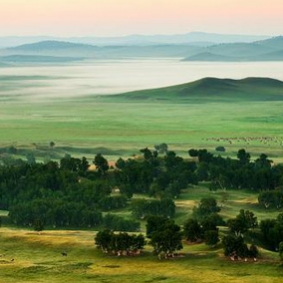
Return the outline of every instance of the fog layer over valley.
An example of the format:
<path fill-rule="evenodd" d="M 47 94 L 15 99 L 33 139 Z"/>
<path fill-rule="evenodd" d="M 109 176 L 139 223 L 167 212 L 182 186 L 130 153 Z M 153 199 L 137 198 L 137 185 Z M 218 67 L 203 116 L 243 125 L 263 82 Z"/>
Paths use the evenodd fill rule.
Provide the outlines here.
<path fill-rule="evenodd" d="M 280 80 L 283 80 L 283 65 L 279 62 L 232 62 L 228 63 L 212 62 L 182 62 L 177 59 L 164 59 L 160 58 L 143 60 L 142 59 L 128 60 L 109 60 L 87 61 L 69 64 L 13 67 L 2 67 L 0 70 L 0 81 L 1 85 L 0 94 L 1 101 L 10 100 L 26 99 L 32 101 L 56 99 L 96 95 L 116 94 L 136 90 L 156 88 L 175 85 L 190 82 L 206 77 L 210 77 L 240 79 L 248 77 L 268 77 Z"/>

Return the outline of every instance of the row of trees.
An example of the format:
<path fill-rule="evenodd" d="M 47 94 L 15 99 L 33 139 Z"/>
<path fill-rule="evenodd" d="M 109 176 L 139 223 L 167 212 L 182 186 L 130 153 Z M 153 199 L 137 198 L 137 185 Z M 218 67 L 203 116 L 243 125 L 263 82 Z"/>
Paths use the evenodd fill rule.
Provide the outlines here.
<path fill-rule="evenodd" d="M 260 191 L 259 203 L 267 207 L 273 207 L 280 208 L 283 200 L 282 193 L 279 189 L 283 182 L 283 167 L 279 165 L 271 166 L 272 162 L 264 153 L 252 163 L 249 153 L 244 150 L 239 150 L 236 159 L 217 157 L 205 150 L 188 150 L 192 159 L 188 160 L 178 156 L 164 145 L 159 145 L 154 152 L 147 148 L 140 150 L 142 157 L 135 159 L 131 158 L 126 160 L 119 158 L 116 163 L 116 167 L 110 170 L 107 159 L 97 153 L 92 162 L 96 167 L 96 171 L 90 171 L 88 162 L 86 158 L 74 158 L 67 155 L 58 162 L 52 161 L 45 163 L 30 163 L 19 160 L 16 164 L 0 166 L 0 209 L 9 210 L 12 221 L 19 225 L 30 225 L 35 219 L 39 219 L 47 225 L 52 225 L 57 227 L 68 226 L 95 226 L 101 224 L 101 212 L 114 210 L 127 207 L 133 194 L 143 194 L 159 199 L 150 201 L 144 200 L 132 201 L 131 208 L 133 216 L 139 219 L 152 215 L 174 218 L 175 210 L 174 198 L 178 197 L 181 192 L 191 184 L 196 184 L 200 181 L 209 181 L 211 190 L 230 188 L 240 189 L 245 188 Z M 205 214 L 205 209 L 201 206 L 193 212 L 198 220 Z M 113 190 L 120 192 L 112 195 Z"/>
<path fill-rule="evenodd" d="M 144 236 L 142 234 L 136 235 L 130 235 L 127 233 L 122 233 L 116 234 L 112 231 L 106 229 L 102 231 L 98 232 L 95 238 L 95 245 L 105 253 L 110 253 L 116 255 L 135 255 L 140 253 L 143 249 L 146 243 Z"/>
<path fill-rule="evenodd" d="M 224 189 L 248 189 L 259 192 L 269 190 L 274 190 L 283 187 L 283 166 L 280 164 L 273 164 L 272 160 L 270 160 L 266 154 L 262 154 L 252 162 L 251 159 L 251 155 L 243 149 L 240 149 L 237 154 L 237 159 L 225 158 L 221 157 L 220 155 L 216 156 L 204 149 L 199 150 L 191 149 L 188 152 L 191 157 L 198 159 L 198 165 L 195 173 L 198 177 L 198 181 L 211 181 L 210 188 L 211 190 Z"/>

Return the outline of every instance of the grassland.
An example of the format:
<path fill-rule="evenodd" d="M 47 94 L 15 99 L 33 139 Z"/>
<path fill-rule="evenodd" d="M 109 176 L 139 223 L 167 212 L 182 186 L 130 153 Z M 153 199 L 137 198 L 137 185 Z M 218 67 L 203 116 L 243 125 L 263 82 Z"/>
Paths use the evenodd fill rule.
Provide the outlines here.
<path fill-rule="evenodd" d="M 0 147 L 13 146 L 32 151 L 39 157 L 45 154 L 57 154 L 62 156 L 66 152 L 76 155 L 84 155 L 91 157 L 98 152 L 105 154 L 109 159 L 136 154 L 140 148 L 151 147 L 155 144 L 166 142 L 172 150 L 184 155 L 191 148 L 206 148 L 213 151 L 217 145 L 225 146 L 228 155 L 233 156 L 239 148 L 244 148 L 256 156 L 264 151 L 275 160 L 282 160 L 282 144 L 283 136 L 282 131 L 283 111 L 282 91 L 280 87 L 271 88 L 267 85 L 263 86 L 257 86 L 254 95 L 248 96 L 251 91 L 250 86 L 240 86 L 235 92 L 234 87 L 228 86 L 218 94 L 210 95 L 210 88 L 205 84 L 199 85 L 190 85 L 189 91 L 186 87 L 139 92 L 122 96 L 102 97 L 86 97 L 34 102 L 17 97 L 12 101 L 2 101 L 1 105 L 0 122 L 1 139 Z M 186 95 L 176 96 L 176 92 L 194 91 L 200 91 L 200 97 Z M 56 146 L 51 153 L 47 148 L 50 141 L 54 141 Z M 272 138 L 265 144 L 259 139 L 264 136 Z M 144 99 L 150 94 L 157 99 Z M 243 140 L 247 137 L 254 139 L 250 141 Z M 222 82 L 216 82 L 219 89 Z M 244 95 L 238 95 L 242 88 Z M 231 138 L 239 138 L 230 142 Z"/>
<path fill-rule="evenodd" d="M 32 101 L 21 96 L 1 95 L 0 129 L 1 135 L 0 146 L 2 155 L 12 145 L 18 149 L 17 157 L 21 157 L 30 152 L 34 153 L 38 159 L 43 159 L 47 156 L 57 159 L 67 153 L 80 157 L 84 155 L 91 158 L 100 151 L 111 161 L 121 156 L 127 157 L 138 153 L 140 148 L 151 147 L 155 144 L 166 142 L 170 148 L 185 156 L 189 148 L 206 148 L 213 151 L 218 144 L 226 147 L 226 155 L 234 157 L 239 148 L 244 148 L 255 157 L 264 152 L 277 162 L 283 161 L 282 146 L 283 103 L 280 88 L 270 92 L 267 86 L 258 88 L 263 90 L 252 98 L 247 95 L 247 87 L 244 95 L 235 99 L 224 95 L 228 93 L 232 94 L 231 87 L 226 85 L 223 93 L 214 93 L 213 97 L 205 95 L 205 91 L 210 88 L 201 84 L 192 87 L 203 90 L 201 98 L 185 96 L 179 97 L 173 95 L 181 88 L 168 88 L 164 98 L 164 91 L 156 90 L 150 91 L 151 95 L 158 94 L 154 99 L 144 99 L 149 91 L 136 93 L 130 98 L 126 95 L 118 97 L 87 97 Z M 94 231 L 55 231 L 47 230 L 39 235 L 32 231 L 15 229 L 5 227 L 0 229 L 0 270 L 0 282 L 112 282 L 159 282 L 163 281 L 171 283 L 184 282 L 261 282 L 277 283 L 282 281 L 283 270 L 278 260 L 278 255 L 261 250 L 262 259 L 255 263 L 235 263 L 223 257 L 221 246 L 209 248 L 204 245 L 185 245 L 183 258 L 161 262 L 151 254 L 151 250 L 148 246 L 143 256 L 134 258 L 121 258 L 104 255 L 94 248 Z M 257 196 L 250 193 L 230 191 L 212 193 L 205 187 L 188 188 L 176 202 L 178 207 L 176 222 L 181 225 L 192 212 L 192 208 L 196 205 L 200 198 L 212 194 L 223 205 L 221 213 L 225 219 L 235 216 L 241 208 L 253 210 L 259 219 L 275 217 L 279 211 L 267 212 L 256 205 Z M 131 212 L 123 210 L 116 213 L 128 217 Z M 55 142 L 55 148 L 49 148 L 50 140 Z M 68 257 L 62 257 L 61 251 L 68 251 Z M 271 138 L 264 143 L 260 138 L 264 136 Z M 234 95 L 244 90 L 244 86 L 240 86 Z M 6 212 L 1 211 L 0 215 L 5 218 Z"/>
<path fill-rule="evenodd" d="M 152 253 L 152 248 L 147 245 L 143 255 L 134 257 L 120 257 L 103 254 L 95 248 L 94 241 L 95 231 L 53 230 L 45 230 L 39 234 L 33 231 L 1 227 L 0 232 L 0 240 L 1 244 L 0 251 L 1 256 L 0 261 L 0 282 L 22 282 L 26 283 L 35 282 L 71 282 L 127 282 L 168 282 L 172 283 L 183 282 L 216 282 L 223 283 L 229 281 L 238 283 L 263 282 L 278 283 L 282 281 L 283 270 L 278 259 L 278 254 L 261 249 L 258 262 L 234 262 L 223 256 L 223 251 L 220 244 L 214 248 L 201 244 L 189 244 L 184 242 L 183 257 L 160 261 Z M 255 205 L 256 196 L 243 192 L 227 191 L 221 213 L 223 216 L 230 217 L 236 214 L 240 208 L 253 209 L 260 219 L 274 216 L 277 212 L 266 213 Z M 188 188 L 177 202 L 177 214 L 176 221 L 181 224 L 189 215 L 193 206 L 197 204 L 199 198 L 211 195 L 215 196 L 220 203 L 223 196 L 223 192 L 212 193 L 205 187 Z M 60 255 L 63 251 L 68 253 L 67 257 Z M 128 214 L 125 210 L 119 214 Z M 221 234 L 225 233 L 225 229 L 221 229 Z"/>

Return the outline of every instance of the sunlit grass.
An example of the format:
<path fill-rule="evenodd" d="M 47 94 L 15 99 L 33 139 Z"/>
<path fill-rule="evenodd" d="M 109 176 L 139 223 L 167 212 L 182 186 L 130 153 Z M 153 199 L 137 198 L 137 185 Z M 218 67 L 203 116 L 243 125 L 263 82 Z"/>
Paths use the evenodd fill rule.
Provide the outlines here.
<path fill-rule="evenodd" d="M 40 234 L 32 231 L 2 228 L 0 234 L 2 256 L 0 260 L 1 271 L 0 276 L 0 282 L 90 282 L 143 282 L 159 282 L 163 281 L 175 283 L 180 282 L 225 282 L 229 281 L 236 282 L 281 282 L 282 270 L 279 266 L 278 260 L 273 257 L 273 253 L 262 251 L 262 258 L 257 262 L 232 262 L 223 256 L 221 247 L 210 248 L 203 244 L 193 245 L 184 244 L 183 257 L 170 260 L 159 261 L 151 252 L 151 248 L 147 246 L 144 255 L 137 257 L 118 257 L 103 254 L 94 247 L 94 239 L 95 232 L 91 231 L 44 231 Z M 62 251 L 67 251 L 68 255 L 64 258 L 61 254 Z"/>

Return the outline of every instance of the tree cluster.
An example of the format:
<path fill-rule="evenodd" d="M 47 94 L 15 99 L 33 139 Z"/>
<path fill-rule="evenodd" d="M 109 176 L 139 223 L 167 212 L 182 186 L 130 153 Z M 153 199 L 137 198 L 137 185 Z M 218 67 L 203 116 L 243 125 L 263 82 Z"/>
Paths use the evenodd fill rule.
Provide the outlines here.
<path fill-rule="evenodd" d="M 104 230 L 98 232 L 95 237 L 95 245 L 104 252 L 119 256 L 124 255 L 133 255 L 140 254 L 144 247 L 146 243 L 144 236 L 142 234 L 136 235 L 130 235 L 127 233 L 121 233 L 117 234 L 112 231 L 108 230 Z"/>
<path fill-rule="evenodd" d="M 149 216 L 163 216 L 169 218 L 173 218 L 175 214 L 175 204 L 173 200 L 168 198 L 163 198 L 165 199 L 157 200 L 153 200 L 137 199 L 132 201 L 131 210 L 132 208 L 132 214 L 135 218 L 139 219 L 143 219 L 148 217 Z"/>
<path fill-rule="evenodd" d="M 266 154 L 262 154 L 252 162 L 250 154 L 243 149 L 240 149 L 237 154 L 237 159 L 226 158 L 219 156 L 221 155 L 215 156 L 204 149 L 197 150 L 193 149 L 187 151 L 191 157 L 198 159 L 198 164 L 196 172 L 199 181 L 211 181 L 210 190 L 225 189 L 247 189 L 260 192 L 264 191 L 273 190 L 283 185 L 283 166 L 279 164 L 277 165 L 271 163 L 273 163 Z"/>

